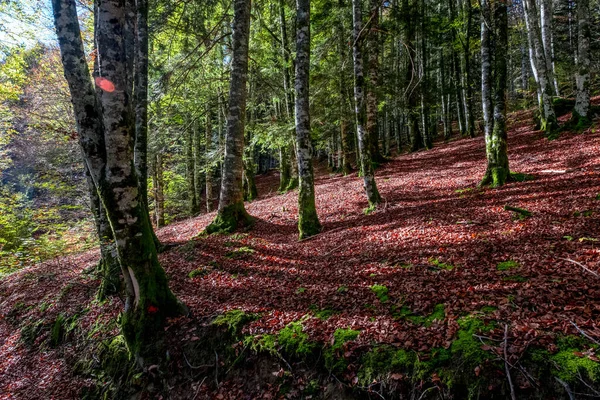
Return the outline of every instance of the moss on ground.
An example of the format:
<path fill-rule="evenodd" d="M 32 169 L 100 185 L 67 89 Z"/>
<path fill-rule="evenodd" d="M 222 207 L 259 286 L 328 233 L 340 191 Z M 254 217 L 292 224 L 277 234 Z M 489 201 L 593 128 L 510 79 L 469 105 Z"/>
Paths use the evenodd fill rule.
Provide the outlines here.
<path fill-rule="evenodd" d="M 227 252 L 225 255 L 226 258 L 234 259 L 238 259 L 253 253 L 256 251 L 250 247 L 244 246 L 237 249 Z"/>
<path fill-rule="evenodd" d="M 304 327 L 301 321 L 296 321 L 290 323 L 280 331 L 277 337 L 279 345 L 284 352 L 288 354 L 300 357 L 306 357 L 313 353 L 317 344 L 309 340 L 308 334 L 303 331 Z"/>
<path fill-rule="evenodd" d="M 395 318 L 401 319 L 405 319 L 417 325 L 421 325 L 425 327 L 430 327 L 434 321 L 443 321 L 445 318 L 445 308 L 444 304 L 437 304 L 434 308 L 431 314 L 425 316 L 414 314 L 412 310 L 408 306 L 404 305 L 400 309 L 396 310 L 392 310 Z"/>
<path fill-rule="evenodd" d="M 370 287 L 373 293 L 374 293 L 381 303 L 386 303 L 389 299 L 388 293 L 389 291 L 387 287 L 383 285 L 375 284 Z"/>
<path fill-rule="evenodd" d="M 360 331 L 349 329 L 344 329 L 340 328 L 335 331 L 333 335 L 333 343 L 324 353 L 325 365 L 327 369 L 333 373 L 339 373 L 345 371 L 348 365 L 342 350 L 347 342 L 355 340 L 360 335 Z"/>
<path fill-rule="evenodd" d="M 430 264 L 438 269 L 452 271 L 456 266 L 446 263 L 440 261 L 439 259 L 432 257 L 428 260 Z"/>
<path fill-rule="evenodd" d="M 248 313 L 242 310 L 234 309 L 227 312 L 216 317 L 212 322 L 213 325 L 220 326 L 226 326 L 230 333 L 235 336 L 239 335 L 244 325 L 259 318 L 260 316 L 254 313 Z"/>
<path fill-rule="evenodd" d="M 497 264 L 497 270 L 500 271 L 505 271 L 517 268 L 521 265 L 519 263 L 513 260 L 506 260 L 508 261 L 504 261 Z"/>

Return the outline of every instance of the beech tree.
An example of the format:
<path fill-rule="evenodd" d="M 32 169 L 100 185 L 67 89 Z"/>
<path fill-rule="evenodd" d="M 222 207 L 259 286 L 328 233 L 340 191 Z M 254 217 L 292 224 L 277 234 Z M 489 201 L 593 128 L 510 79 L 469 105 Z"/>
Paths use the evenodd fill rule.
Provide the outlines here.
<path fill-rule="evenodd" d="M 242 226 L 250 224 L 252 219 L 245 209 L 243 195 L 243 170 L 244 136 L 246 109 L 248 62 L 248 54 L 251 2 L 247 0 L 234 0 L 233 44 L 231 66 L 231 74 L 224 163 L 223 168 L 223 175 L 217 217 L 206 229 L 207 234 L 219 231 L 231 232 Z"/>
<path fill-rule="evenodd" d="M 96 15 L 97 70 L 95 74 L 96 91 L 91 80 L 82 42 L 75 0 L 52 0 L 55 27 L 60 47 L 65 77 L 69 86 L 85 165 L 93 183 L 93 189 L 104 206 L 117 249 L 117 256 L 125 282 L 125 305 L 121 321 L 121 328 L 130 352 L 138 364 L 142 366 L 163 361 L 163 326 L 166 317 L 181 313 L 184 307 L 169 289 L 165 273 L 158 261 L 153 233 L 140 189 L 139 178 L 134 168 L 135 116 L 130 89 L 133 77 L 128 74 L 128 56 L 126 41 L 121 39 L 127 35 L 126 6 L 118 0 L 98 2 Z"/>
<path fill-rule="evenodd" d="M 297 15 L 296 24 L 297 28 L 296 49 L 295 109 L 296 141 L 299 183 L 298 200 L 298 220 L 299 238 L 302 239 L 313 235 L 319 232 L 321 227 L 316 210 L 315 202 L 314 179 L 312 160 L 312 146 L 310 132 L 309 87 L 310 53 L 310 0 L 297 0 Z"/>
<path fill-rule="evenodd" d="M 577 5 L 577 22 L 578 32 L 577 63 L 575 76 L 576 84 L 576 101 L 573 113 L 573 120 L 577 126 L 587 126 L 590 122 L 590 95 L 589 91 L 590 67 L 590 39 L 591 37 L 589 15 L 589 0 L 578 0 Z"/>
<path fill-rule="evenodd" d="M 494 0 L 493 18 L 490 9 L 490 5 L 487 0 L 482 0 L 482 7 L 482 95 L 483 111 L 484 115 L 487 168 L 480 185 L 502 186 L 510 177 L 507 149 L 506 112 L 507 61 L 504 55 L 508 49 L 508 15 L 506 2 L 502 0 Z M 494 56 L 492 63 L 491 50 L 491 27 L 493 27 Z M 492 65 L 494 74 L 494 85 L 492 90 Z"/>
<path fill-rule="evenodd" d="M 353 14 L 353 40 L 354 86 L 356 126 L 358 141 L 358 151 L 360 155 L 360 169 L 368 202 L 370 207 L 375 207 L 380 203 L 381 199 L 376 185 L 369 141 L 366 125 L 367 120 L 364 90 L 365 88 L 365 83 L 363 67 L 363 57 L 362 50 L 364 38 L 361 4 L 360 0 L 352 0 Z"/>
<path fill-rule="evenodd" d="M 534 76 L 536 80 L 540 113 L 540 128 L 548 133 L 557 129 L 558 124 L 552 98 L 551 74 L 548 68 L 548 64 L 544 48 L 538 10 L 535 0 L 523 0 L 523 7 L 530 48 L 530 57 L 531 67 L 534 72 Z"/>

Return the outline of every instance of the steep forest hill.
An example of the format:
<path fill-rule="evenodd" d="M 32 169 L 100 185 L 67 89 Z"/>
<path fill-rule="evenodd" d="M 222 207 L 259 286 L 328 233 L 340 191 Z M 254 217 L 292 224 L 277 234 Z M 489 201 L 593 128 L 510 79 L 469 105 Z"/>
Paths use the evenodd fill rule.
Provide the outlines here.
<path fill-rule="evenodd" d="M 367 205 L 357 176 L 342 176 L 321 171 L 316 181 L 316 197 L 323 233 L 299 242 L 296 228 L 297 194 L 277 195 L 277 175 L 258 177 L 260 198 L 246 207 L 257 220 L 254 229 L 230 235 L 196 236 L 215 217 L 213 213 L 170 225 L 156 232 L 162 242 L 173 245 L 159 256 L 175 294 L 190 307 L 190 315 L 169 321 L 170 369 L 166 375 L 130 372 L 116 320 L 123 306 L 118 296 L 101 303 L 94 298 L 100 280 L 91 272 L 98 250 L 34 265 L 0 280 L 0 399 L 118 398 L 135 393 L 146 398 L 225 399 L 326 398 L 330 399 L 397 398 L 510 398 L 511 388 L 519 398 L 593 398 L 600 393 L 600 365 L 597 354 L 600 337 L 600 235 L 600 135 L 598 121 L 582 134 L 563 132 L 558 140 L 549 141 L 532 128 L 530 111 L 509 115 L 509 154 L 511 168 L 520 180 L 496 189 L 476 187 L 486 167 L 483 137 L 436 144 L 433 150 L 400 155 L 376 170 L 384 206 L 367 215 L 362 212 Z M 126 380 L 138 384 L 134 387 L 120 385 Z"/>

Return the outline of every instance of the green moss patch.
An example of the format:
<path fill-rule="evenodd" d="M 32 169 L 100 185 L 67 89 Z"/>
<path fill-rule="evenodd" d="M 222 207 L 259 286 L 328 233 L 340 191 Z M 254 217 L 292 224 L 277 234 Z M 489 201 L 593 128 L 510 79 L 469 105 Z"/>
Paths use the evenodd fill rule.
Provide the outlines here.
<path fill-rule="evenodd" d="M 283 351 L 288 354 L 301 357 L 305 357 L 311 354 L 315 350 L 316 344 L 310 341 L 308 334 L 303 331 L 304 328 L 300 320 L 290 323 L 278 333 L 278 343 Z"/>
<path fill-rule="evenodd" d="M 229 331 L 234 335 L 238 335 L 241 331 L 242 327 L 248 323 L 255 320 L 259 318 L 259 314 L 249 313 L 242 310 L 237 309 L 235 310 L 231 310 L 227 312 L 216 317 L 212 322 L 213 325 L 220 326 L 226 326 Z"/>
<path fill-rule="evenodd" d="M 431 314 L 424 316 L 415 314 L 409 307 L 405 305 L 397 310 L 393 310 L 393 313 L 396 318 L 403 319 L 407 320 L 417 325 L 421 325 L 425 327 L 430 327 L 434 321 L 443 321 L 445 318 L 445 308 L 444 304 L 437 304 L 434 308 Z"/>
<path fill-rule="evenodd" d="M 347 342 L 355 340 L 360 335 L 360 331 L 349 329 L 337 329 L 333 335 L 333 345 L 325 351 L 324 355 L 326 368 L 333 373 L 338 373 L 344 371 L 347 367 L 347 362 L 343 354 L 343 350 Z"/>
<path fill-rule="evenodd" d="M 249 247 L 245 246 L 239 248 L 232 251 L 227 252 L 225 255 L 226 258 L 235 259 L 243 258 L 244 257 L 255 252 L 255 250 Z"/>
<path fill-rule="evenodd" d="M 381 303 L 386 303 L 389 299 L 388 293 L 389 291 L 387 287 L 383 285 L 375 284 L 370 287 L 373 293 L 374 293 Z"/>
<path fill-rule="evenodd" d="M 437 269 L 441 270 L 445 270 L 449 271 L 453 270 L 456 266 L 446 263 L 440 261 L 439 259 L 431 257 L 428 261 L 431 265 Z"/>
<path fill-rule="evenodd" d="M 500 271 L 505 271 L 517 268 L 521 265 L 519 263 L 513 260 L 506 260 L 508 261 L 504 261 L 497 264 L 497 270 Z"/>

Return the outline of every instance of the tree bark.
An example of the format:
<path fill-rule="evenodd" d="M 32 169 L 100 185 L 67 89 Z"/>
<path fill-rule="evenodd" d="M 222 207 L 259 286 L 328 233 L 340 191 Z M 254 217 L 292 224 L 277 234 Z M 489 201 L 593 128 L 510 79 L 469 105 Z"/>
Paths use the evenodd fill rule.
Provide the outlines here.
<path fill-rule="evenodd" d="M 491 95 L 492 87 L 492 66 L 491 43 L 492 21 L 489 0 L 481 0 L 481 53 L 482 95 L 482 103 L 484 126 L 484 132 L 485 138 L 491 137 L 493 128 L 492 99 Z"/>
<path fill-rule="evenodd" d="M 590 95 L 589 91 L 590 67 L 590 44 L 591 36 L 589 16 L 589 0 L 578 0 L 577 5 L 578 33 L 578 48 L 577 65 L 575 77 L 576 83 L 576 103 L 573 112 L 573 121 L 579 127 L 584 127 L 590 124 Z"/>
<path fill-rule="evenodd" d="M 296 138 L 296 149 L 299 181 L 298 202 L 298 220 L 299 240 L 317 234 L 321 229 L 321 225 L 318 219 L 315 203 L 314 178 L 312 159 L 312 147 L 310 131 L 309 86 L 310 56 L 310 0 L 297 0 L 297 12 L 296 25 L 297 29 L 296 46 L 295 79 L 295 116 Z"/>
<path fill-rule="evenodd" d="M 186 177 L 188 200 L 188 212 L 190 216 L 195 216 L 199 210 L 198 202 L 196 197 L 195 182 L 196 184 L 194 149 L 194 131 L 190 128 L 186 134 L 185 142 L 186 152 Z"/>
<path fill-rule="evenodd" d="M 249 33 L 250 27 L 250 14 L 251 2 L 247 0 L 234 0 L 233 40 L 233 45 L 230 87 L 229 92 L 229 114 L 227 118 L 227 130 L 225 144 L 225 155 L 219 204 L 217 217 L 206 229 L 207 233 L 219 232 L 234 232 L 238 227 L 249 225 L 253 220 L 245 210 L 243 199 L 243 184 L 242 180 L 243 170 L 244 136 L 247 89 Z"/>
<path fill-rule="evenodd" d="M 210 159 L 209 155 L 212 150 L 213 144 L 213 136 L 211 120 L 211 113 L 209 108 L 207 106 L 206 114 L 205 137 L 205 186 L 206 208 L 207 213 L 213 211 L 213 201 L 214 203 L 213 186 L 214 170 L 212 161 Z"/>
<path fill-rule="evenodd" d="M 163 163 L 163 159 L 162 154 L 159 150 L 155 157 L 154 180 L 155 213 L 156 228 L 159 228 L 165 225 L 164 206 L 164 184 Z"/>
<path fill-rule="evenodd" d="M 501 186 L 510 178 L 507 150 L 506 113 L 507 62 L 507 58 L 501 55 L 508 54 L 508 15 L 507 6 L 504 0 L 497 0 L 495 3 L 494 14 L 494 25 L 496 29 L 496 34 L 494 35 L 495 51 L 496 56 L 494 66 L 495 72 L 494 77 L 495 81 L 493 97 L 493 127 L 491 132 L 487 131 L 485 137 L 486 145 L 487 167 L 486 172 L 481 182 L 481 186 L 489 184 L 493 187 Z M 482 7 L 484 3 L 488 4 L 483 0 Z"/>
<path fill-rule="evenodd" d="M 360 157 L 361 173 L 364 183 L 364 187 L 369 205 L 369 207 L 375 207 L 380 203 L 381 199 L 376 185 L 367 133 L 365 128 L 366 120 L 366 115 L 364 89 L 365 84 L 364 79 L 362 54 L 363 30 L 361 0 L 352 0 L 353 12 L 353 53 L 354 75 L 355 82 L 354 86 L 355 108 L 358 143 L 358 149 Z"/>
<path fill-rule="evenodd" d="M 378 95 L 377 93 L 379 85 L 379 38 L 378 34 L 379 28 L 379 14 L 380 0 L 369 0 L 370 12 L 368 27 L 368 33 L 366 37 L 366 45 L 369 50 L 367 55 L 368 77 L 368 83 L 366 86 L 366 108 L 367 120 L 366 127 L 368 142 L 370 149 L 372 160 L 377 163 L 383 162 L 384 158 L 381 154 L 379 144 L 378 107 Z"/>
<path fill-rule="evenodd" d="M 540 128 L 548 134 L 557 129 L 558 125 L 556 116 L 552 100 L 552 89 L 547 67 L 546 59 L 543 47 L 541 31 L 538 22 L 539 20 L 535 0 L 524 0 L 523 5 L 527 29 L 531 34 L 531 41 L 533 53 L 532 64 L 537 72 L 537 81 L 539 93 L 540 107 Z"/>
<path fill-rule="evenodd" d="M 552 0 L 540 0 L 540 20 L 542 41 L 543 45 L 546 63 L 546 68 L 548 72 L 548 76 L 553 85 L 554 94 L 560 97 L 560 92 L 555 69 L 553 45 L 552 20 L 553 16 L 552 5 Z"/>

